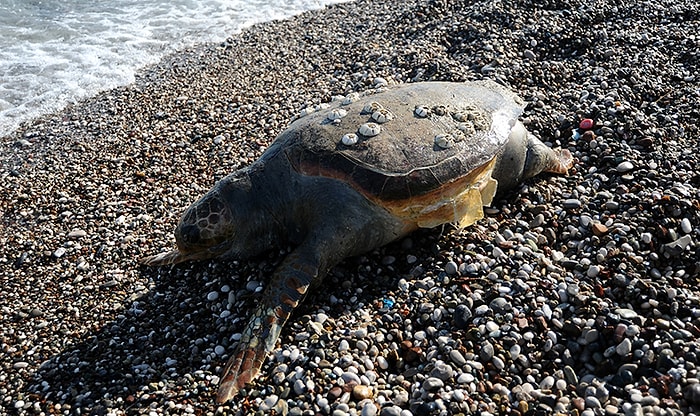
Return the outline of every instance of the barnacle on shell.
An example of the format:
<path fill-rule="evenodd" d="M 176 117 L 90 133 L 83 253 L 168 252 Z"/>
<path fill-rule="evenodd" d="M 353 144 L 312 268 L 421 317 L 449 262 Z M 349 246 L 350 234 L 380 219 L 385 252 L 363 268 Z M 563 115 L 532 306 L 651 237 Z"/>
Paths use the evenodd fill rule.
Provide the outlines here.
<path fill-rule="evenodd" d="M 467 121 L 460 123 L 458 123 L 457 127 L 459 131 L 460 131 L 466 135 L 472 135 L 476 133 L 476 131 L 473 123 L 472 122 L 467 120 Z"/>
<path fill-rule="evenodd" d="M 453 119 L 458 122 L 465 122 L 469 120 L 468 116 L 464 113 L 460 112 L 453 112 L 452 115 Z"/>
<path fill-rule="evenodd" d="M 342 144 L 349 146 L 356 144 L 358 141 L 358 136 L 354 133 L 348 133 L 344 135 L 343 135 L 341 139 Z"/>
<path fill-rule="evenodd" d="M 334 121 L 339 120 L 347 115 L 347 110 L 339 108 L 335 108 L 331 110 L 330 110 L 328 114 L 327 115 L 327 119 L 331 121 Z"/>
<path fill-rule="evenodd" d="M 419 105 L 415 107 L 414 114 L 418 117 L 422 118 L 426 118 L 430 114 L 430 110 L 427 106 Z"/>
<path fill-rule="evenodd" d="M 372 114 L 377 111 L 383 108 L 378 102 L 372 102 L 366 103 L 362 110 L 362 114 Z"/>
<path fill-rule="evenodd" d="M 447 112 L 447 110 L 445 106 L 441 105 L 437 105 L 432 108 L 432 112 L 437 115 L 440 116 L 444 116 Z"/>
<path fill-rule="evenodd" d="M 371 118 L 376 122 L 381 124 L 391 120 L 394 118 L 394 115 L 389 111 L 384 108 L 377 109 L 379 110 L 373 112 Z"/>
<path fill-rule="evenodd" d="M 434 139 L 434 143 L 439 147 L 443 149 L 451 148 L 454 144 L 454 139 L 452 135 L 450 134 L 437 134 Z"/>
<path fill-rule="evenodd" d="M 365 123 L 360 126 L 358 130 L 359 134 L 360 134 L 367 137 L 372 137 L 377 135 L 381 132 L 381 128 L 379 124 L 370 122 L 369 123 Z"/>
<path fill-rule="evenodd" d="M 359 100 L 360 96 L 358 92 L 352 92 L 345 96 L 341 103 L 343 104 L 341 105 L 348 105 L 358 100 Z"/>

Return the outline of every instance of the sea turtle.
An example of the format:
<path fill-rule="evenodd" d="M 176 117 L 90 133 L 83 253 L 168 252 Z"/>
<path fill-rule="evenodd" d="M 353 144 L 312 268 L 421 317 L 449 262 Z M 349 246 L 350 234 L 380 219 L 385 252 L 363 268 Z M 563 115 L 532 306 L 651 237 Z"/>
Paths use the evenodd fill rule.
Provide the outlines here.
<path fill-rule="evenodd" d="M 222 179 L 205 195 L 186 210 L 175 231 L 178 250 L 145 258 L 141 261 L 149 266 L 226 256 L 250 256 L 265 251 L 281 240 L 295 247 L 276 269 L 234 352 L 224 369 L 216 402 L 226 402 L 257 375 L 267 354 L 274 349 L 282 326 L 313 284 L 320 282 L 331 268 L 345 258 L 363 253 L 403 237 L 420 227 L 432 227 L 449 222 L 463 228 L 483 217 L 482 206 L 490 204 L 498 183 L 500 190 L 511 188 L 520 182 L 543 171 L 566 173 L 572 162 L 570 153 L 565 150 L 554 151 L 527 132 L 518 119 L 524 105 L 516 95 L 492 81 L 462 83 L 436 82 L 415 83 L 392 87 L 383 92 L 364 96 L 353 94 L 316 111 L 311 108 L 278 137 L 255 163 Z"/>

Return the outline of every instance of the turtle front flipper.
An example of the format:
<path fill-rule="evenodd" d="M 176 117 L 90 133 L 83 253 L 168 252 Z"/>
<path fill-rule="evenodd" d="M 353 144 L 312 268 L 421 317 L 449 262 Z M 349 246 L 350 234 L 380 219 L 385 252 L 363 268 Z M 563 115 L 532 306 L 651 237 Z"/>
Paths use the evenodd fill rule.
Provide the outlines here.
<path fill-rule="evenodd" d="M 311 283 L 317 279 L 321 279 L 321 263 L 317 257 L 312 251 L 299 247 L 288 256 L 275 272 L 270 285 L 265 291 L 261 302 L 250 319 L 245 329 L 235 352 L 226 365 L 224 369 L 216 401 L 223 404 L 235 396 L 238 391 L 257 376 L 266 357 L 274 348 L 282 327 L 295 307 L 302 301 Z"/>

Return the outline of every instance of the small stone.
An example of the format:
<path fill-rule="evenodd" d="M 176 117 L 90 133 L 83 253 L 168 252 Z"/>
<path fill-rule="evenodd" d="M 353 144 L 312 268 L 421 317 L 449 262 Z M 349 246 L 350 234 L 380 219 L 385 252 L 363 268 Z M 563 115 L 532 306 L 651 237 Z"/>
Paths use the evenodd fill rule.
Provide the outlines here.
<path fill-rule="evenodd" d="M 472 316 L 473 316 L 471 311 L 467 305 L 461 304 L 456 307 L 453 315 L 453 319 L 456 327 L 459 329 L 465 329 L 470 324 Z"/>
<path fill-rule="evenodd" d="M 457 273 L 458 271 L 458 265 L 453 261 L 449 261 L 445 266 L 445 272 L 449 275 L 453 275 Z"/>
<path fill-rule="evenodd" d="M 690 220 L 687 218 L 683 218 L 681 222 L 681 228 L 683 232 L 687 234 L 691 233 L 692 229 L 693 229 Z"/>
<path fill-rule="evenodd" d="M 300 395 L 304 393 L 306 387 L 302 379 L 298 379 L 294 382 L 293 387 L 293 389 L 296 395 Z"/>
<path fill-rule="evenodd" d="M 208 293 L 207 298 L 208 301 L 213 301 L 218 299 L 219 295 L 220 294 L 216 291 L 213 291 Z"/>
<path fill-rule="evenodd" d="M 84 237 L 87 236 L 87 232 L 83 230 L 77 229 L 68 233 L 67 237 L 72 240 L 76 240 Z"/>
<path fill-rule="evenodd" d="M 52 253 L 53 257 L 57 258 L 61 258 L 66 253 L 66 249 L 62 247 L 60 247 L 57 249 Z"/>
<path fill-rule="evenodd" d="M 617 165 L 616 170 L 620 173 L 625 173 L 631 171 L 634 167 L 633 163 L 628 161 L 624 161 Z"/>
<path fill-rule="evenodd" d="M 617 345 L 615 351 L 616 349 L 617 354 L 621 356 L 625 356 L 631 352 L 632 348 L 632 344 L 629 338 L 625 338 L 624 340 Z"/>
<path fill-rule="evenodd" d="M 586 118 L 587 119 L 582 119 L 579 124 L 579 128 L 583 130 L 588 130 L 594 127 L 594 122 L 592 119 Z"/>
<path fill-rule="evenodd" d="M 596 265 L 590 265 L 586 273 L 588 275 L 587 276 L 592 278 L 598 276 L 598 275 L 600 272 L 600 266 Z"/>
<path fill-rule="evenodd" d="M 449 356 L 451 361 L 459 367 L 461 367 L 468 363 L 467 362 L 462 353 L 458 350 L 455 349 L 450 351 Z"/>
<path fill-rule="evenodd" d="M 265 412 L 269 411 L 270 410 L 276 405 L 279 400 L 279 396 L 272 394 L 268 396 L 267 396 L 264 401 L 260 404 L 259 409 Z"/>
<path fill-rule="evenodd" d="M 586 407 L 594 409 L 600 409 L 602 406 L 599 400 L 594 396 L 588 396 L 586 397 L 585 398 L 585 403 Z"/>
<path fill-rule="evenodd" d="M 670 243 L 664 244 L 663 247 L 665 252 L 672 256 L 677 256 L 681 254 L 692 242 L 691 236 L 687 234 L 683 236 Z"/>
<path fill-rule="evenodd" d="M 564 209 L 576 209 L 581 207 L 581 201 L 577 199 L 568 199 L 564 200 L 563 205 Z"/>
<path fill-rule="evenodd" d="M 608 233 L 608 227 L 601 223 L 595 222 L 597 223 L 593 223 L 592 228 L 593 233 L 597 236 L 602 236 Z"/>
<path fill-rule="evenodd" d="M 381 411 L 380 416 L 403 416 L 401 408 L 397 406 L 389 406 L 387 407 L 383 407 Z"/>
<path fill-rule="evenodd" d="M 437 362 L 435 365 L 429 376 L 437 378 L 443 381 L 447 381 L 453 377 L 453 371 L 450 365 L 443 362 Z"/>
<path fill-rule="evenodd" d="M 369 402 L 364 405 L 361 412 L 361 416 L 374 416 L 378 413 L 378 409 L 376 405 L 373 403 Z"/>
<path fill-rule="evenodd" d="M 372 391 L 372 389 L 368 386 L 360 384 L 353 386 L 352 394 L 355 399 L 359 401 L 362 400 L 371 398 L 373 396 Z"/>
<path fill-rule="evenodd" d="M 438 390 L 444 386 L 444 384 L 442 380 L 438 378 L 434 377 L 429 377 L 423 382 L 422 386 L 423 390 L 430 392 L 434 392 Z"/>
<path fill-rule="evenodd" d="M 527 59 L 532 60 L 536 59 L 536 56 L 534 52 L 533 51 L 528 49 L 523 52 L 523 56 Z"/>

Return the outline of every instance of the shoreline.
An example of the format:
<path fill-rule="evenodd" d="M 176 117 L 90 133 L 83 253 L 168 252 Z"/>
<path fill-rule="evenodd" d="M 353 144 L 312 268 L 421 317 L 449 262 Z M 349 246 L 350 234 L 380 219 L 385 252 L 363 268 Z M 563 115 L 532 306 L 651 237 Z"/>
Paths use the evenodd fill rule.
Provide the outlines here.
<path fill-rule="evenodd" d="M 287 19 L 255 25 L 221 43 L 202 45 L 175 53 L 138 74 L 135 84 L 110 90 L 27 125 L 1 140 L 0 279 L 5 304 L 0 309 L 0 414 L 100 412 L 115 414 L 167 413 L 240 414 L 274 409 L 279 414 L 373 414 L 389 415 L 574 413 L 583 414 L 700 414 L 700 382 L 696 365 L 700 351 L 700 161 L 697 119 L 700 106 L 699 43 L 685 35 L 700 19 L 699 6 L 690 1 L 570 7 L 565 10 L 555 1 L 544 8 L 523 0 L 518 7 L 481 3 L 361 1 L 334 5 Z M 140 268 L 136 259 L 174 247 L 172 232 L 181 212 L 218 179 L 254 161 L 303 106 L 330 101 L 331 96 L 372 89 L 378 76 L 390 83 L 491 78 L 511 86 L 527 103 L 523 123 L 548 144 L 568 148 L 577 160 L 569 177 L 543 176 L 527 182 L 519 191 L 496 203 L 488 216 L 464 231 L 421 230 L 405 240 L 341 263 L 295 313 L 282 331 L 281 346 L 266 362 L 246 401 L 215 407 L 214 398 L 221 370 L 268 277 L 288 248 L 275 249 L 255 259 L 193 263 L 171 268 Z M 596 121 L 590 134 L 576 129 L 584 117 Z"/>

